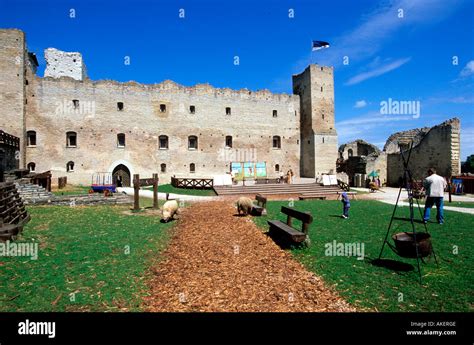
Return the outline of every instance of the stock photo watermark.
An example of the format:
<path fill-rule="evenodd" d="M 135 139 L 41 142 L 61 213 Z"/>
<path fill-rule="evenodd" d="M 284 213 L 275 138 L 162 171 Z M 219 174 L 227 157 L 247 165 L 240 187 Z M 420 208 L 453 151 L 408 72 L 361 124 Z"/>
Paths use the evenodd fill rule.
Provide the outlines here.
<path fill-rule="evenodd" d="M 325 249 L 325 256 L 342 257 L 357 257 L 357 260 L 364 260 L 365 256 L 365 244 L 360 242 L 348 243 L 338 242 L 335 240 L 331 241 L 333 242 L 329 242 L 324 245 Z"/>
<path fill-rule="evenodd" d="M 385 115 L 411 115 L 414 119 L 418 119 L 421 114 L 421 106 L 420 101 L 416 101 L 402 100 L 401 101 L 392 99 L 393 98 L 388 98 L 388 100 L 380 101 L 380 114 Z"/>
<path fill-rule="evenodd" d="M 8 239 L 5 243 L 0 243 L 0 257 L 30 257 L 31 260 L 38 260 L 38 242 L 12 242 Z"/>

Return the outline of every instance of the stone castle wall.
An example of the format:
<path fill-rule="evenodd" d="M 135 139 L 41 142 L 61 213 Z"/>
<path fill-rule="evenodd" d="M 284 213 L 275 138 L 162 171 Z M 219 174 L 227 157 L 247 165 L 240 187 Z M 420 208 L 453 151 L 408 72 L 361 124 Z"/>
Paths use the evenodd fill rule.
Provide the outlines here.
<path fill-rule="evenodd" d="M 453 175 L 460 174 L 460 119 L 454 118 L 434 127 L 430 129 L 413 149 L 410 160 L 409 167 L 413 175 L 413 179 L 419 180 L 426 177 L 428 168 L 434 167 L 439 175 L 448 178 Z M 399 178 L 403 175 L 403 167 L 401 155 L 397 153 L 388 154 L 387 160 L 388 184 L 394 186 L 398 185 Z"/>
<path fill-rule="evenodd" d="M 209 177 L 230 172 L 230 162 L 266 162 L 268 177 L 277 177 L 291 169 L 298 176 L 313 176 L 334 171 L 337 154 L 337 135 L 334 128 L 334 93 L 332 68 L 311 65 L 304 73 L 309 81 L 302 100 L 298 91 L 294 95 L 274 94 L 266 90 L 259 91 L 219 89 L 206 84 L 186 87 L 170 81 L 147 85 L 134 82 L 121 83 L 107 80 L 92 81 L 86 77 L 85 65 L 80 53 L 68 53 L 49 48 L 44 52 L 48 65 L 43 79 L 35 74 L 36 67 L 27 50 L 24 33 L 18 30 L 0 30 L 1 107 L 6 110 L 0 121 L 0 128 L 22 139 L 22 168 L 34 162 L 37 172 L 52 170 L 53 178 L 66 175 L 70 183 L 90 184 L 93 172 L 110 172 L 122 163 L 132 175 L 138 173 L 144 177 L 158 171 L 162 182 L 169 182 L 171 175 L 182 176 Z M 198 148 L 194 150 L 188 148 L 188 136 L 198 137 Z M 168 149 L 159 148 L 159 136 L 168 136 Z M 68 145 L 67 133 L 74 133 L 78 139 L 76 145 Z M 28 132 L 36 132 L 36 145 L 28 145 Z M 118 134 L 125 135 L 125 146 L 118 145 Z M 232 136 L 232 149 L 226 146 L 226 136 Z M 68 162 L 73 162 L 74 170 L 67 171 Z M 275 148 L 274 137 L 278 137 L 281 143 Z M 305 108 L 304 113 L 299 111 L 302 104 Z M 191 172 L 191 165 L 195 165 L 195 171 Z M 166 164 L 166 172 L 161 171 Z"/>
<path fill-rule="evenodd" d="M 170 82 L 151 86 L 130 83 L 124 84 L 108 81 L 93 82 L 89 81 L 76 81 L 69 79 L 35 78 L 34 82 L 36 93 L 31 102 L 32 108 L 27 117 L 26 128 L 37 132 L 37 147 L 27 147 L 27 161 L 36 162 L 38 172 L 51 169 L 61 175 L 66 173 L 71 183 L 84 183 L 89 181 L 93 172 L 110 171 L 118 164 L 123 164 L 129 168 L 131 173 L 139 173 L 143 176 L 150 176 L 154 172 L 160 172 L 161 164 L 166 164 L 166 173 L 160 173 L 161 181 L 168 181 L 171 175 L 189 176 L 191 163 L 195 164 L 195 177 L 205 177 L 227 173 L 230 169 L 230 161 L 250 161 L 267 162 L 268 176 L 279 176 L 280 172 L 275 172 L 275 165 L 279 164 L 280 170 L 291 169 L 299 175 L 299 101 L 297 96 L 273 95 L 264 92 L 256 94 L 215 89 L 206 85 L 189 88 L 184 88 Z M 66 147 L 66 132 L 77 132 L 77 147 Z M 188 150 L 188 136 L 196 136 L 198 140 L 198 150 Z M 160 135 L 168 136 L 168 149 L 159 149 L 158 140 Z M 120 132 L 125 134 L 125 147 L 117 147 L 117 136 Z M 281 149 L 273 149 L 273 136 L 281 136 Z M 68 161 L 74 161 L 74 172 L 64 172 Z M 225 136 L 232 136 L 232 149 L 226 149 Z M 79 100 L 79 110 L 73 110 L 73 100 Z M 123 110 L 118 110 L 117 102 L 123 102 Z M 195 114 L 190 113 L 190 105 L 195 106 Z M 231 107 L 231 115 L 226 115 L 226 107 Z M 161 105 L 166 105 L 166 111 L 159 110 Z M 273 110 L 277 110 L 277 116 L 273 117 Z"/>

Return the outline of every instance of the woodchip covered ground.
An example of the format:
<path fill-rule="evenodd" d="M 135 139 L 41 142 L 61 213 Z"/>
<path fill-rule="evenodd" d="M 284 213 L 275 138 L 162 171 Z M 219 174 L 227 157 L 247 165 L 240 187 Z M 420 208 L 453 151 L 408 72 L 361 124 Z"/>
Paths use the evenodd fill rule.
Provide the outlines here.
<path fill-rule="evenodd" d="M 287 252 L 281 249 L 253 223 L 250 217 L 239 217 L 231 200 L 199 202 L 183 210 L 176 225 L 176 232 L 167 249 L 162 260 L 153 267 L 149 282 L 150 292 L 145 301 L 145 309 L 149 311 L 166 312 L 192 311 L 219 312 L 347 312 L 357 311 L 342 299 L 317 276 L 308 271 Z"/>

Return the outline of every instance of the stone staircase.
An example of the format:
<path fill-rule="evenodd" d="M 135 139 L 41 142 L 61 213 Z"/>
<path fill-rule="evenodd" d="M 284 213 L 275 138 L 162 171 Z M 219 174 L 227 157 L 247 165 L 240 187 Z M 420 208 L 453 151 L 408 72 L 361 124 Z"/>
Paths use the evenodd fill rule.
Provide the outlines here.
<path fill-rule="evenodd" d="M 25 203 L 29 203 L 33 201 L 46 200 L 51 199 L 54 195 L 50 192 L 49 192 L 44 188 L 38 185 L 33 184 L 29 182 L 29 179 L 21 179 L 15 181 L 16 186 L 21 198 L 22 198 Z"/>

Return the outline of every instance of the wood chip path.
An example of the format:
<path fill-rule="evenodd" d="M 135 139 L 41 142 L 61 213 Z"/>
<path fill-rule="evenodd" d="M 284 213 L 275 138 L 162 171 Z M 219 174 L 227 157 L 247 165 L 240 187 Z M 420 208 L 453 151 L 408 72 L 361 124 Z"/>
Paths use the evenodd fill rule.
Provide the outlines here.
<path fill-rule="evenodd" d="M 176 233 L 164 253 L 163 260 L 152 267 L 152 276 L 149 282 L 149 295 L 145 298 L 144 307 L 146 311 L 169 312 L 325 312 L 348 312 L 356 310 L 325 285 L 321 278 L 308 271 L 287 252 L 281 249 L 253 223 L 250 217 L 238 217 L 233 202 L 227 201 L 198 202 L 184 209 L 176 225 Z"/>

